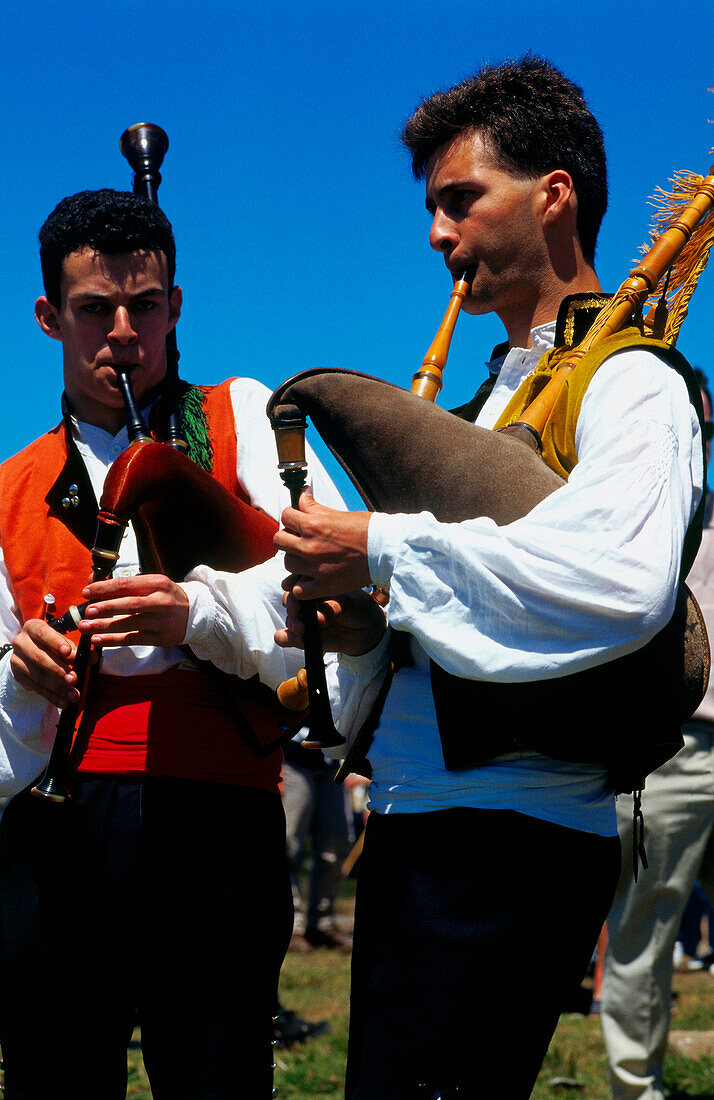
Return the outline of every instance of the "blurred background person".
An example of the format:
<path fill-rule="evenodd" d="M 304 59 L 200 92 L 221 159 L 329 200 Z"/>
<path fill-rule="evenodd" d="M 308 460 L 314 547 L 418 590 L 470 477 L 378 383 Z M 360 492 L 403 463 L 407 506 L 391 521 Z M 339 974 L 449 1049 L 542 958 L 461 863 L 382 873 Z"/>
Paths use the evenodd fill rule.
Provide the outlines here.
<path fill-rule="evenodd" d="M 338 926 L 336 905 L 344 880 L 342 865 L 356 840 L 348 789 L 334 781 L 339 764 L 317 749 L 306 749 L 294 740 L 286 744 L 283 768 L 283 797 L 287 828 L 287 851 L 295 913 L 290 950 L 308 952 L 317 947 L 350 952 L 352 944 L 352 936 Z"/>
<path fill-rule="evenodd" d="M 648 776 L 642 798 L 648 866 L 634 883 L 631 860 L 625 858 L 613 906 L 607 919 L 608 941 L 603 980 L 601 1016 L 614 1100 L 663 1100 L 663 1062 L 669 1028 L 674 946 L 679 933 L 681 919 L 697 879 L 712 900 L 714 897 L 714 682 L 710 679 L 709 689 L 697 712 L 683 729 L 685 745 L 670 761 Z M 707 500 L 701 546 L 687 581 L 702 609 L 710 638 L 714 638 L 714 533 L 711 493 Z M 618 829 L 624 854 L 632 850 L 632 811 L 627 799 L 618 799 Z M 712 433 L 712 400 L 703 371 L 696 370 L 703 398 L 708 462 Z"/>

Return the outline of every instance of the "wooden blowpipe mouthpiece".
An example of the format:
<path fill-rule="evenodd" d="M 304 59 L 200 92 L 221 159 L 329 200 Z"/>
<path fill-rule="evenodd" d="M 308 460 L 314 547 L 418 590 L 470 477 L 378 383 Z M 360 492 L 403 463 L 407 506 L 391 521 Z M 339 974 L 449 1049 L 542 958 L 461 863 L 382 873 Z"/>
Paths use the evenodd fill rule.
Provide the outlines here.
<path fill-rule="evenodd" d="M 139 442 L 153 442 L 152 438 L 135 400 L 129 372 L 119 367 L 116 370 L 117 381 L 124 403 L 128 437 L 130 445 Z"/>
<path fill-rule="evenodd" d="M 443 372 L 448 356 L 451 341 L 458 316 L 473 279 L 474 269 L 467 269 L 454 284 L 447 309 L 437 332 L 425 356 L 420 370 L 413 376 L 410 388 L 411 393 L 435 403 L 443 383 Z"/>

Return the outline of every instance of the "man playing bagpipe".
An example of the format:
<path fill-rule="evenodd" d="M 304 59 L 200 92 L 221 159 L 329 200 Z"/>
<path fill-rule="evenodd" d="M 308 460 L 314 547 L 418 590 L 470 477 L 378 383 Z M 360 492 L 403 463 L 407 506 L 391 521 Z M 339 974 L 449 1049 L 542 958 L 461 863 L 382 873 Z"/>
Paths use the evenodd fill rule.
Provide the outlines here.
<path fill-rule="evenodd" d="M 229 624 L 216 624 L 215 579 L 207 566 L 182 587 L 161 573 L 140 574 L 144 551 L 131 524 L 121 542 L 115 578 L 86 588 L 78 625 L 103 651 L 98 673 L 94 665 L 67 779 L 71 798 L 61 805 L 33 796 L 28 785 L 43 771 L 59 719 L 78 701 L 77 644 L 45 622 L 51 592 L 57 614 L 79 599 L 90 575 L 99 501 L 117 457 L 125 458 L 128 439 L 119 374 L 129 375 L 135 399 L 157 438 L 163 438 L 168 385 L 167 338 L 179 318 L 183 298 L 175 280 L 175 245 L 170 223 L 155 204 L 131 193 L 96 190 L 63 199 L 39 233 L 45 292 L 37 301 L 36 318 L 42 330 L 62 347 L 64 386 L 61 423 L 0 467 L 0 631 L 6 644 L 0 666 L 0 772 L 3 794 L 16 794 L 3 815 L 0 845 L 0 956 L 3 978 L 0 1029 L 7 1099 L 102 1100 L 126 1095 L 126 1049 L 136 1019 L 141 1025 L 143 1054 L 154 1096 L 172 1100 L 236 1096 L 272 1096 L 272 1026 L 279 970 L 292 930 L 292 904 L 285 857 L 285 825 L 279 789 L 281 753 L 255 719 L 247 695 L 234 697 L 195 656 L 203 639 L 228 625 L 238 677 L 260 700 L 285 677 L 288 666 L 272 637 L 282 620 L 279 558 L 238 575 L 241 609 Z M 198 475 L 222 484 L 228 502 L 242 502 L 269 533 L 259 561 L 273 556 L 272 530 L 288 498 L 277 477 L 274 442 L 264 412 L 267 390 L 257 382 L 240 377 L 212 387 L 195 387 L 172 378 L 179 420 L 188 449 L 186 484 L 173 477 L 162 490 L 180 505 L 178 549 L 197 535 L 190 489 Z M 339 496 L 317 466 L 318 488 L 339 507 Z"/>
<path fill-rule="evenodd" d="M 644 728 L 625 692 L 607 689 L 599 673 L 637 655 L 672 619 L 680 581 L 697 547 L 704 465 L 698 388 L 686 363 L 661 340 L 645 339 L 639 327 L 629 326 L 580 358 L 541 433 L 543 460 L 563 481 L 522 517 L 500 525 L 477 509 L 447 523 L 435 509 L 337 513 L 303 492 L 299 509 L 287 509 L 275 544 L 286 553 L 288 618 L 281 645 L 302 645 L 301 600 L 321 600 L 325 649 L 341 651 L 342 733 L 359 709 L 360 686 L 394 675 L 370 744 L 361 733 L 347 765 L 371 775 L 370 812 L 358 886 L 346 1096 L 352 1100 L 491 1100 L 529 1097 L 568 989 L 580 982 L 611 902 L 620 862 L 614 794 L 640 788 L 645 774 L 682 744 L 671 706 L 663 707 Z M 595 242 L 608 197 L 602 134 L 578 87 L 541 58 L 493 67 L 423 102 L 402 131 L 417 178 L 425 178 L 431 242 L 455 281 L 467 272 L 466 313 L 497 313 L 508 339 L 492 356 L 488 385 L 459 413 L 486 430 L 516 422 L 563 356 L 551 348 L 578 344 L 605 302 L 594 267 Z M 346 595 L 371 584 L 389 590 L 385 631 L 380 609 Z M 504 493 L 519 496 L 506 467 L 493 471 Z M 299 398 L 300 380 L 285 385 L 284 401 Z M 466 464 L 453 454 L 454 493 Z M 425 455 L 419 472 L 428 481 L 433 465 Z M 385 479 L 394 474 L 384 439 Z M 559 711 L 545 704 L 564 691 Z"/>

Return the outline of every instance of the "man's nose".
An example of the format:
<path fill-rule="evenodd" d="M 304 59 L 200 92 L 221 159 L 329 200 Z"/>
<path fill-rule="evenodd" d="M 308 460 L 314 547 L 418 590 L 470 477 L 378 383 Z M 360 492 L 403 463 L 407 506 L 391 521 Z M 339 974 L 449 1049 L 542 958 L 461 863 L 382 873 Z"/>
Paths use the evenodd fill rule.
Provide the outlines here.
<path fill-rule="evenodd" d="M 437 209 L 433 217 L 430 233 L 430 246 L 435 250 L 448 256 L 458 242 L 454 223 L 445 215 L 443 211 Z"/>
<path fill-rule="evenodd" d="M 113 324 L 113 328 L 108 334 L 108 339 L 123 346 L 130 345 L 136 342 L 137 338 L 137 334 L 132 326 L 128 310 L 125 306 L 119 306 L 114 313 Z"/>

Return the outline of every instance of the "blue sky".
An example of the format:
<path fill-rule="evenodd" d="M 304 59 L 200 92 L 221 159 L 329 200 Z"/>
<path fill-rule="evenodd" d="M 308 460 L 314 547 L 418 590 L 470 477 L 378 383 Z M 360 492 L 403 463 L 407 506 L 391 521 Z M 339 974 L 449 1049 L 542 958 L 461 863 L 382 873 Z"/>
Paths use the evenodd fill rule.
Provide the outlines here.
<path fill-rule="evenodd" d="M 1 460 L 57 421 L 62 368 L 58 346 L 43 336 L 33 320 L 33 303 L 41 288 L 35 234 L 60 197 L 86 187 L 130 187 L 130 172 L 118 149 L 118 137 L 129 124 L 156 121 L 170 136 L 159 200 L 174 224 L 178 245 L 178 280 L 184 288 L 184 313 L 177 333 L 184 377 L 207 384 L 236 373 L 258 377 L 271 388 L 299 370 L 323 364 L 365 370 L 406 386 L 417 369 L 445 308 L 451 286 L 441 259 L 429 249 L 423 186 L 413 181 L 396 132 L 423 96 L 474 72 L 482 63 L 533 51 L 549 58 L 580 84 L 605 133 L 610 169 L 610 206 L 600 237 L 598 268 L 602 283 L 612 289 L 623 280 L 649 227 L 648 196 L 678 169 L 707 172 L 714 142 L 711 45 L 711 6 L 683 0 L 675 8 L 658 0 L 637 8 L 616 3 L 517 2 L 454 4 L 360 0 L 264 0 L 260 3 L 103 3 L 48 2 L 21 10 L 5 1 L 0 59 L 5 148 L 3 241 L 0 286 L 5 341 Z M 454 338 L 442 403 L 451 406 L 469 399 L 482 377 L 484 359 L 503 333 L 497 319 L 463 317 Z M 692 362 L 714 376 L 710 352 L 714 268 L 703 276 L 678 345 Z M 357 499 L 337 476 L 351 503 Z"/>

